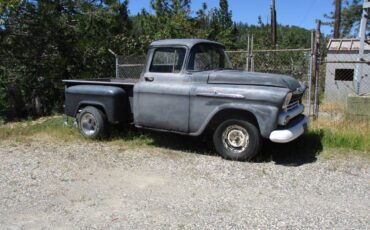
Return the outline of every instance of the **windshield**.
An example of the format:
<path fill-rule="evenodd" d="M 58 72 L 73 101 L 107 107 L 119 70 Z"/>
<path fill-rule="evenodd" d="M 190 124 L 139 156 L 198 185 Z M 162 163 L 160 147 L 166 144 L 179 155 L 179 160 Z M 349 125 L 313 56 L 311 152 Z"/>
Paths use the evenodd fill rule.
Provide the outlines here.
<path fill-rule="evenodd" d="M 191 50 L 190 57 L 187 68 L 190 71 L 204 71 L 213 70 L 228 69 L 232 69 L 231 63 L 223 47 L 218 45 L 210 44 L 199 44 L 194 46 Z"/>

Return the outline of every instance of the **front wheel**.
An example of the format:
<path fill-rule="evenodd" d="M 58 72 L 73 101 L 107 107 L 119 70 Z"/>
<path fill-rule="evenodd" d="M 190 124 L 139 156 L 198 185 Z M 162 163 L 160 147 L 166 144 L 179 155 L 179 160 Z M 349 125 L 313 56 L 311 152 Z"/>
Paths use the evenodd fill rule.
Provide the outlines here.
<path fill-rule="evenodd" d="M 80 132 L 82 135 L 88 138 L 92 138 L 93 139 L 102 137 L 105 135 L 106 127 L 106 118 L 104 113 L 100 110 L 94 107 L 90 106 L 83 108 L 78 118 L 78 124 Z"/>
<path fill-rule="evenodd" d="M 216 151 L 224 158 L 232 160 L 244 161 L 249 160 L 255 156 L 259 151 L 261 143 L 261 139 L 258 128 L 253 124 L 247 121 L 239 119 L 230 119 L 223 122 L 218 126 L 213 135 L 213 141 Z"/>

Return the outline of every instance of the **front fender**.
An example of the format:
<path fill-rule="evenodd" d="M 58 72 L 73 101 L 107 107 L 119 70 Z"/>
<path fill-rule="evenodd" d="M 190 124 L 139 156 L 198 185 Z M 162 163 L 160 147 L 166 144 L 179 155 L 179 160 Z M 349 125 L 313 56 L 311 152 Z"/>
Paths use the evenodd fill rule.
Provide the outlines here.
<path fill-rule="evenodd" d="M 202 123 L 198 130 L 189 134 L 193 136 L 198 136 L 205 130 L 207 126 L 214 116 L 223 111 L 228 110 L 236 110 L 248 112 L 254 115 L 258 123 L 259 128 L 261 133 L 261 137 L 268 138 L 270 134 L 277 126 L 277 122 L 279 110 L 277 107 L 271 105 L 261 104 L 254 104 L 232 103 L 223 104 L 213 109 L 213 110 L 206 118 Z"/>

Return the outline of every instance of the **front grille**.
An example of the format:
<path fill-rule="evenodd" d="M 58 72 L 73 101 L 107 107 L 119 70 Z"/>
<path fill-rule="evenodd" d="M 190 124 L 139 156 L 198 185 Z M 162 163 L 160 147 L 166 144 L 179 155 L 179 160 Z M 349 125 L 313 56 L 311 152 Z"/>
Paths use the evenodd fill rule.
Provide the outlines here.
<path fill-rule="evenodd" d="M 295 107 L 299 104 L 299 100 L 292 102 L 287 106 L 287 109 L 289 110 Z"/>
<path fill-rule="evenodd" d="M 293 94 L 291 99 L 287 107 L 288 110 L 293 108 L 299 104 L 303 95 L 304 94 Z"/>

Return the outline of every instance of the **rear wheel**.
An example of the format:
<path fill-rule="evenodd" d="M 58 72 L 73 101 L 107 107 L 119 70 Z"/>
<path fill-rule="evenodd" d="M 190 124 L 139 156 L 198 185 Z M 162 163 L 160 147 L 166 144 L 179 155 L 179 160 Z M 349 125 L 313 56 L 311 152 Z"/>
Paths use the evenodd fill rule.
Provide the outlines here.
<path fill-rule="evenodd" d="M 106 132 L 106 118 L 104 113 L 100 110 L 94 107 L 90 106 L 83 108 L 78 118 L 78 122 L 80 133 L 85 137 L 94 139 L 95 138 L 99 138 L 104 136 Z"/>
<path fill-rule="evenodd" d="M 230 119 L 223 122 L 218 126 L 213 135 L 213 142 L 217 152 L 224 158 L 232 160 L 236 160 L 243 161 L 249 160 L 255 156 L 259 151 L 261 143 L 261 139 L 258 128 L 253 124 L 247 121 L 239 119 Z"/>

